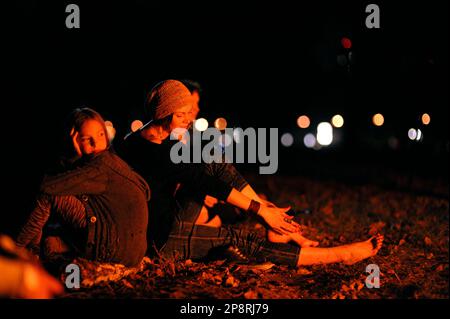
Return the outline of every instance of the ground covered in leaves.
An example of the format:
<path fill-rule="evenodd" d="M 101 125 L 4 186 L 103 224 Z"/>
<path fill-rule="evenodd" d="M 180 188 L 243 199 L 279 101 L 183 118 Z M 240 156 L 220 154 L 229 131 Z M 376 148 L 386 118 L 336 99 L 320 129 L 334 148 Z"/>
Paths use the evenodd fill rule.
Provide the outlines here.
<path fill-rule="evenodd" d="M 257 176 L 248 178 L 257 190 L 267 194 L 269 199 L 280 205 L 291 204 L 295 210 L 310 209 L 312 213 L 301 216 L 305 235 L 319 242 L 323 248 L 363 240 L 379 232 L 385 235 L 384 245 L 377 256 L 350 266 L 337 264 L 305 267 L 294 269 L 283 266 L 274 266 L 269 269 L 254 269 L 218 261 L 207 263 L 195 263 L 190 260 L 175 262 L 171 260 L 145 259 L 140 269 L 129 270 L 125 268 L 86 263 L 82 277 L 84 288 L 66 293 L 62 298 L 268 298 L 378 299 L 383 298 L 449 298 L 449 218 L 448 185 L 408 179 L 388 186 L 376 184 L 350 184 L 341 182 L 294 177 Z M 381 271 L 380 288 L 369 289 L 365 285 L 367 264 L 377 264 Z M 262 236 L 263 228 L 253 220 L 244 224 Z"/>

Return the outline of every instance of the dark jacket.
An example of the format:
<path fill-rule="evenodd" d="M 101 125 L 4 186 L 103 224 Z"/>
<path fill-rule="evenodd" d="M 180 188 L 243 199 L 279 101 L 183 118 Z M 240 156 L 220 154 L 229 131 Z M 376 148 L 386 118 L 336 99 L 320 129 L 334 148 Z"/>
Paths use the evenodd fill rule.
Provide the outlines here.
<path fill-rule="evenodd" d="M 138 131 L 130 135 L 123 141 L 119 144 L 116 144 L 116 150 L 120 156 L 136 170 L 148 183 L 152 191 L 152 198 L 149 202 L 149 217 L 148 238 L 149 246 L 155 244 L 158 249 L 166 242 L 178 212 L 177 204 L 174 197 L 177 186 L 180 183 L 186 187 L 194 190 L 202 197 L 209 194 L 225 201 L 233 188 L 219 179 L 212 177 L 207 173 L 204 165 L 200 163 L 180 163 L 176 164 L 171 161 L 170 154 L 171 147 L 178 142 L 168 139 L 164 140 L 162 144 L 153 143 L 143 138 Z"/>
<path fill-rule="evenodd" d="M 147 249 L 146 234 L 148 219 L 148 210 L 147 203 L 150 198 L 150 190 L 144 179 L 136 173 L 121 159 L 110 151 L 105 151 L 80 163 L 77 168 L 54 176 L 45 176 L 41 186 L 41 192 L 51 195 L 73 195 L 80 199 L 85 205 L 88 219 L 88 235 L 86 247 L 86 257 L 92 259 L 100 261 L 119 263 L 129 266 L 138 264 L 144 256 Z"/>

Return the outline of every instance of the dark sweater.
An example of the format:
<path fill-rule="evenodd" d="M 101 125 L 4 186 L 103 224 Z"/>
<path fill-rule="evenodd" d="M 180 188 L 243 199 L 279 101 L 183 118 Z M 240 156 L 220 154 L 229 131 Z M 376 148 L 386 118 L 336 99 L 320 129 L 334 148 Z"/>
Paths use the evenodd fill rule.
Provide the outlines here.
<path fill-rule="evenodd" d="M 86 257 L 99 261 L 120 263 L 129 266 L 137 265 L 145 254 L 147 247 L 146 234 L 148 219 L 147 203 L 150 198 L 150 190 L 144 179 L 136 173 L 121 159 L 116 155 L 108 151 L 105 151 L 92 158 L 82 162 L 77 168 L 54 176 L 46 176 L 41 186 L 41 191 L 46 194 L 53 195 L 74 195 L 81 199 L 85 205 L 88 217 L 88 235 L 86 251 Z"/>
<path fill-rule="evenodd" d="M 170 158 L 170 151 L 172 146 L 178 142 L 168 139 L 164 140 L 162 144 L 153 143 L 143 138 L 138 131 L 126 137 L 126 139 L 116 146 L 116 150 L 121 157 L 126 161 L 146 180 L 150 187 L 152 192 L 152 197 L 149 203 L 149 220 L 148 235 L 149 245 L 154 243 L 159 249 L 166 241 L 178 211 L 174 197 L 177 185 L 180 183 L 184 186 L 194 190 L 203 197 L 208 194 L 223 200 L 226 200 L 232 189 L 232 188 L 222 181 L 207 174 L 204 165 L 200 163 L 182 163 L 174 164 Z"/>

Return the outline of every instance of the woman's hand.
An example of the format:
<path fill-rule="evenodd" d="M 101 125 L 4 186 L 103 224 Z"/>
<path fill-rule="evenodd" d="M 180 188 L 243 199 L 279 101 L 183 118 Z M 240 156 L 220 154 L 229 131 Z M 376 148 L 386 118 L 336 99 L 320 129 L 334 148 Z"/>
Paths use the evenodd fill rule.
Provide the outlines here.
<path fill-rule="evenodd" d="M 300 231 L 300 225 L 293 221 L 293 217 L 286 214 L 290 207 L 286 208 L 269 207 L 261 205 L 257 215 L 261 216 L 271 229 L 276 232 L 282 234 L 287 234 Z"/>
<path fill-rule="evenodd" d="M 71 136 L 74 149 L 77 155 L 80 157 L 82 156 L 82 154 L 77 138 L 78 140 L 78 131 L 75 130 L 75 128 L 72 128 L 70 135 Z"/>

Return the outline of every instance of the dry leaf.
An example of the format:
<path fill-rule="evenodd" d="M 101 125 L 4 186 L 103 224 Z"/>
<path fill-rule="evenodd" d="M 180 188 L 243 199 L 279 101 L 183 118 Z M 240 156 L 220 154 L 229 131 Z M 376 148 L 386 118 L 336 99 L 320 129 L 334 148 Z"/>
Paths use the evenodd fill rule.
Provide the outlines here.
<path fill-rule="evenodd" d="M 298 268 L 296 273 L 299 275 L 311 275 L 312 273 L 312 272 L 304 268 Z"/>
<path fill-rule="evenodd" d="M 251 289 L 249 290 L 248 291 L 244 293 L 244 298 L 247 299 L 257 299 L 258 297 L 258 293 Z"/>
<path fill-rule="evenodd" d="M 124 279 L 123 278 L 122 282 L 125 286 L 131 289 L 134 289 L 134 287 L 128 280 Z"/>
<path fill-rule="evenodd" d="M 351 289 L 346 285 L 344 283 L 341 288 L 342 291 L 347 292 Z"/>
<path fill-rule="evenodd" d="M 444 270 L 445 268 L 446 267 L 442 264 L 440 265 L 436 268 L 437 273 L 438 272 L 440 272 Z"/>
<path fill-rule="evenodd" d="M 181 299 L 186 298 L 186 296 L 183 292 L 179 291 L 174 291 L 176 292 L 172 292 L 170 295 L 170 298 Z"/>
<path fill-rule="evenodd" d="M 239 284 L 239 280 L 238 280 L 232 276 L 230 276 L 232 275 L 228 276 L 225 282 L 225 286 L 230 287 L 237 287 Z"/>

